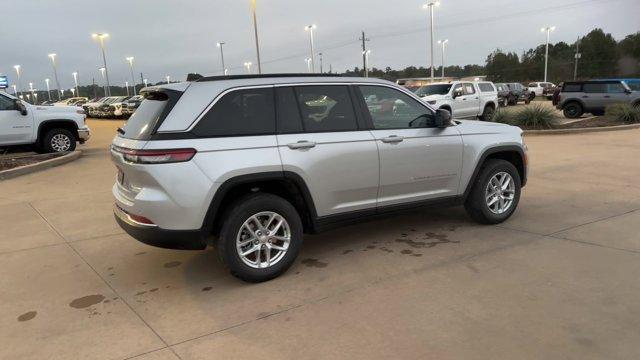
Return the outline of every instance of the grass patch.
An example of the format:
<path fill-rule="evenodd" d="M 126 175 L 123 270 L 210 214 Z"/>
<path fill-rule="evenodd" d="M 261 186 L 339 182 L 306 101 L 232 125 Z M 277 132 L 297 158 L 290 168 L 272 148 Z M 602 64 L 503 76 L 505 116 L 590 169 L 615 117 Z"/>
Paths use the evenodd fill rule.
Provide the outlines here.
<path fill-rule="evenodd" d="M 608 106 L 605 111 L 605 115 L 614 119 L 622 123 L 629 124 L 640 123 L 640 106 L 636 107 L 630 104 L 626 103 L 619 103 Z"/>

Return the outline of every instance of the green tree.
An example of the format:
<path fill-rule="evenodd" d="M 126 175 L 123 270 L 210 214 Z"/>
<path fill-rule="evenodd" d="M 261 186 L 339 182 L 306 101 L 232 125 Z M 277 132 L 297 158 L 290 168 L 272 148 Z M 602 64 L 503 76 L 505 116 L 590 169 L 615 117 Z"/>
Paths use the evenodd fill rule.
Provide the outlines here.
<path fill-rule="evenodd" d="M 579 62 L 579 66 L 578 73 L 580 78 L 599 78 L 615 76 L 617 72 L 618 46 L 614 38 L 609 34 L 605 34 L 602 29 L 596 28 L 580 40 L 580 52 L 582 56 Z"/>

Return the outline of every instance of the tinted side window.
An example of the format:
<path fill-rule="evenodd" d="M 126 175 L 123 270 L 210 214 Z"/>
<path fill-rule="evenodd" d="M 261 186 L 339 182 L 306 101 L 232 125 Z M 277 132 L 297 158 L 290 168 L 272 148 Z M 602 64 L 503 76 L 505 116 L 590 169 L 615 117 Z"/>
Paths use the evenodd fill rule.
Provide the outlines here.
<path fill-rule="evenodd" d="M 275 133 L 275 118 L 274 93 L 272 88 L 261 88 L 257 89 L 236 90 L 226 94 L 205 114 L 193 130 L 194 134 L 201 137 L 247 135 L 262 135 Z"/>
<path fill-rule="evenodd" d="M 375 129 L 423 128 L 434 125 L 434 115 L 428 108 L 409 96 L 397 90 L 381 86 L 359 86 L 361 91 L 369 112 Z"/>
<path fill-rule="evenodd" d="M 602 83 L 585 83 L 583 86 L 583 91 L 586 93 L 605 93 L 606 91 L 606 84 Z"/>
<path fill-rule="evenodd" d="M 0 111 L 4 111 L 15 110 L 15 106 L 13 100 L 4 96 L 1 96 L 0 94 Z"/>
<path fill-rule="evenodd" d="M 625 90 L 624 86 L 620 83 L 610 83 L 606 85 L 607 90 L 606 93 L 623 93 Z"/>
<path fill-rule="evenodd" d="M 356 118 L 348 87 L 339 85 L 335 86 L 304 86 L 296 87 L 295 91 L 303 123 L 304 130 L 307 132 L 319 132 L 342 131 L 357 130 L 357 125 Z"/>
<path fill-rule="evenodd" d="M 562 88 L 562 92 L 580 92 L 582 91 L 582 87 L 581 84 L 564 84 Z"/>
<path fill-rule="evenodd" d="M 298 106 L 293 88 L 289 87 L 278 87 L 276 90 L 277 108 L 276 106 L 277 118 L 277 133 L 283 134 L 290 133 L 296 133 L 303 132 L 302 123 Z"/>
<path fill-rule="evenodd" d="M 636 91 L 640 91 L 640 82 L 630 82 L 632 83 L 627 83 L 627 84 L 631 90 Z"/>

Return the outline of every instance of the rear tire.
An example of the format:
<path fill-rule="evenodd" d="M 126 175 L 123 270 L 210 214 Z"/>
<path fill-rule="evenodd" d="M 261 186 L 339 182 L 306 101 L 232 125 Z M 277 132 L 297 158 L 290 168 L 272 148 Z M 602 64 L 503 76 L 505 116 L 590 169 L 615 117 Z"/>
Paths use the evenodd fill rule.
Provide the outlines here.
<path fill-rule="evenodd" d="M 584 110 L 580 104 L 576 102 L 571 102 L 569 103 L 564 105 L 563 108 L 563 113 L 566 118 L 568 118 L 572 119 L 579 118 L 584 112 Z"/>
<path fill-rule="evenodd" d="M 480 120 L 485 121 L 491 121 L 495 113 L 495 109 L 491 106 L 485 106 L 485 107 L 481 116 L 480 115 Z"/>
<path fill-rule="evenodd" d="M 76 139 L 72 132 L 66 129 L 58 128 L 50 130 L 46 133 L 41 146 L 44 151 L 48 153 L 74 151 L 76 147 Z"/>
<path fill-rule="evenodd" d="M 283 273 L 293 264 L 300 250 L 303 240 L 303 229 L 300 217 L 294 206 L 284 199 L 276 195 L 264 193 L 255 193 L 243 197 L 236 201 L 225 214 L 218 242 L 218 252 L 221 259 L 229 269 L 232 275 L 247 282 L 261 282 L 273 279 Z M 276 226 L 282 220 L 281 225 Z M 287 237 L 289 242 L 284 241 Z"/>
<path fill-rule="evenodd" d="M 508 219 L 513 213 L 517 207 L 519 201 L 521 190 L 521 179 L 517 170 L 514 165 L 507 161 L 499 159 L 489 159 L 483 165 L 477 177 L 465 202 L 465 208 L 470 217 L 477 222 L 483 224 L 495 224 L 500 223 Z"/>

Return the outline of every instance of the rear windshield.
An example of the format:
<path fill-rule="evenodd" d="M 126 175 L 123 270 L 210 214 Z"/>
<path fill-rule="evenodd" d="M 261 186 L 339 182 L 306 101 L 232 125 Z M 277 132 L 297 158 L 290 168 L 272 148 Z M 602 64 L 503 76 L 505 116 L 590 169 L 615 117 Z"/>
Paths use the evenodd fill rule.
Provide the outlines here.
<path fill-rule="evenodd" d="M 438 95 L 443 95 L 448 94 L 449 90 L 450 90 L 452 85 L 450 84 L 433 84 L 435 85 L 430 85 L 424 86 L 415 91 L 415 94 L 419 96 Z"/>
<path fill-rule="evenodd" d="M 165 91 L 147 93 L 145 98 L 132 116 L 130 117 L 120 133 L 120 136 L 128 139 L 141 140 L 149 140 L 154 131 L 175 104 L 181 93 L 173 91 Z"/>

